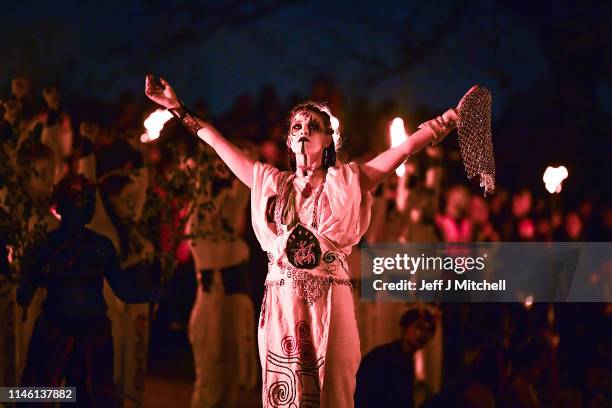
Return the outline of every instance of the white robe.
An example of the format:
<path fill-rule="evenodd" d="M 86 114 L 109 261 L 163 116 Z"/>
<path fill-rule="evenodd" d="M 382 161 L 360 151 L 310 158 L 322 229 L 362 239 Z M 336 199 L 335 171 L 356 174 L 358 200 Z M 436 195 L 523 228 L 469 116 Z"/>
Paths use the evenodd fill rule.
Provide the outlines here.
<path fill-rule="evenodd" d="M 290 189 L 302 191 L 305 181 L 266 164 L 256 162 L 251 197 L 252 221 L 255 232 L 263 250 L 268 252 L 270 261 L 259 327 L 259 347 L 263 381 L 262 400 L 264 407 L 352 407 L 356 373 L 360 359 L 359 337 L 355 317 L 351 283 L 346 257 L 367 229 L 370 218 L 371 197 L 369 192 L 362 192 L 359 183 L 359 167 L 353 163 L 330 168 L 321 187 L 305 198 L 296 198 L 295 211 L 299 219 L 299 225 L 284 226 L 283 213 L 291 196 Z M 266 214 L 269 200 L 276 196 L 274 223 L 269 223 Z M 317 256 L 314 241 L 320 246 L 320 261 L 313 269 L 308 262 Z M 297 268 L 290 260 L 297 265 L 311 268 Z"/>
<path fill-rule="evenodd" d="M 247 206 L 249 197 L 248 190 L 240 181 L 234 179 L 230 187 L 223 189 L 212 197 L 214 208 L 201 219 L 195 213 L 190 219 L 188 225 L 188 233 L 207 232 L 208 236 L 191 239 L 189 245 L 194 261 L 198 284 L 196 297 L 191 313 L 189 324 L 189 338 L 194 356 L 195 380 L 191 403 L 191 408 L 232 407 L 238 403 L 238 393 L 240 388 L 254 388 L 257 380 L 257 374 L 255 347 L 255 328 L 254 309 L 250 296 L 245 293 L 226 294 L 223 284 L 223 268 L 240 265 L 247 262 L 249 257 L 249 247 L 235 232 L 223 230 L 223 224 L 227 224 L 236 231 Z M 203 289 L 199 274 L 203 270 L 213 270 L 212 284 L 207 292 Z M 209 184 L 200 200 L 207 201 L 213 196 Z"/>

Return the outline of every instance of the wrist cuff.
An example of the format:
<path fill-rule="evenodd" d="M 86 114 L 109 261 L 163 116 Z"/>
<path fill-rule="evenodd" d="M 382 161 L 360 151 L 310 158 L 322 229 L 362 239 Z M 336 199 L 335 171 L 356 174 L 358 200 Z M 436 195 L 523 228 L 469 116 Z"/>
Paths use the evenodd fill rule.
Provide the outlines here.
<path fill-rule="evenodd" d="M 203 121 L 200 119 L 185 106 L 186 105 L 181 104 L 178 108 L 171 108 L 167 110 L 176 118 L 180 120 L 183 125 L 196 134 L 202 127 L 200 124 Z"/>

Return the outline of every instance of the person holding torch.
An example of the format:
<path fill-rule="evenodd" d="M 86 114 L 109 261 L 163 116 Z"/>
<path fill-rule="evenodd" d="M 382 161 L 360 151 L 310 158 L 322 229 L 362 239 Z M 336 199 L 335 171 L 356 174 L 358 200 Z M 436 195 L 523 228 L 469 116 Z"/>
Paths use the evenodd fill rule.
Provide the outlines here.
<path fill-rule="evenodd" d="M 255 161 L 219 133 L 211 124 L 200 119 L 182 104 L 170 84 L 161 77 L 159 84 L 152 75 L 147 75 L 144 92 L 153 101 L 167 109 L 198 137 L 211 146 L 240 181 L 250 188 L 252 224 L 262 249 L 268 253 L 269 264 L 258 334 L 263 385 L 262 398 L 264 407 L 291 406 L 352 407 L 356 373 L 360 359 L 359 339 L 346 257 L 364 234 L 370 221 L 371 193 L 382 180 L 408 158 L 430 144 L 442 141 L 457 125 L 458 112 L 450 108 L 441 116 L 425 123 L 401 144 L 385 151 L 367 163 L 338 164 L 335 156 L 340 146 L 340 135 L 337 127 L 332 127 L 333 116 L 327 106 L 311 101 L 293 107 L 288 119 L 289 128 L 286 140 L 292 171 L 283 172 L 270 165 Z"/>

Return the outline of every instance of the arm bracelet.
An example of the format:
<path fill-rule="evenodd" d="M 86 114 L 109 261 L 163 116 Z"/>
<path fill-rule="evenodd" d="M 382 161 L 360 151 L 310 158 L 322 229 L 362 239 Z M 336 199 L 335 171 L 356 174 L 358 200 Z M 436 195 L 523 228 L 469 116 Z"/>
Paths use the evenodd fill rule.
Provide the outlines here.
<path fill-rule="evenodd" d="M 418 126 L 418 129 L 428 128 L 433 132 L 433 137 L 431 145 L 434 146 L 441 142 L 446 136 L 450 131 L 456 127 L 456 123 L 449 121 L 445 121 L 441 115 L 436 118 L 423 123 Z"/>
<path fill-rule="evenodd" d="M 183 125 L 194 133 L 198 134 L 197 133 L 202 127 L 200 124 L 201 119 L 200 119 L 184 105 L 182 103 L 179 107 L 173 108 L 169 108 L 168 111 L 176 118 L 180 120 Z"/>

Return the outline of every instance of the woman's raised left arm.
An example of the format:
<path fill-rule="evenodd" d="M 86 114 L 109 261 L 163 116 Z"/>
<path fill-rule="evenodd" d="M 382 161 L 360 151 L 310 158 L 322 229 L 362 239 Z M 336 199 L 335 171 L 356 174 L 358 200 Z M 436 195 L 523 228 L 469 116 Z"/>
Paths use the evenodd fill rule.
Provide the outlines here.
<path fill-rule="evenodd" d="M 414 133 L 402 144 L 383 152 L 371 160 L 365 163 L 360 165 L 360 181 L 361 189 L 369 191 L 374 190 L 379 183 L 390 173 L 411 156 L 419 151 L 431 143 L 437 144 L 456 127 L 457 115 L 454 109 L 450 109 L 441 116 L 424 123 L 419 126 L 419 130 Z"/>
<path fill-rule="evenodd" d="M 150 74 L 146 76 L 145 87 L 145 94 L 153 101 L 167 109 L 195 134 L 214 149 L 221 159 L 236 176 L 241 181 L 250 189 L 253 181 L 255 161 L 238 147 L 228 140 L 212 125 L 199 118 L 187 110 L 180 102 L 174 90 L 166 80 L 160 77 L 161 86 L 156 84 L 154 77 Z"/>

